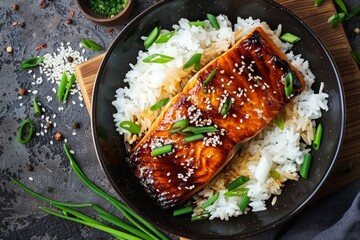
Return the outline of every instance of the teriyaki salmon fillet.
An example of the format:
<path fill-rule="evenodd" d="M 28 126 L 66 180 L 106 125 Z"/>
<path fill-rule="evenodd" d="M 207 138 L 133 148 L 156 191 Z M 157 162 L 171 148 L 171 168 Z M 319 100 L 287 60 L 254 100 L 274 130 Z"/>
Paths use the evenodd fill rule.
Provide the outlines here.
<path fill-rule="evenodd" d="M 228 163 L 239 144 L 249 140 L 269 124 L 291 99 L 303 90 L 305 83 L 302 75 L 287 59 L 281 51 L 264 32 L 261 27 L 257 27 L 241 39 L 228 51 L 206 65 L 191 78 L 185 86 L 183 90 L 171 99 L 146 134 L 131 150 L 127 160 L 131 168 L 149 194 L 154 199 L 164 208 L 171 208 L 181 205 L 195 193 L 200 190 Z M 288 74 L 292 76 L 292 87 L 291 94 L 285 95 L 285 78 Z M 180 121 L 187 123 L 185 128 L 175 131 L 173 126 Z M 157 155 L 154 151 L 164 146 L 168 149 L 162 154 Z"/>

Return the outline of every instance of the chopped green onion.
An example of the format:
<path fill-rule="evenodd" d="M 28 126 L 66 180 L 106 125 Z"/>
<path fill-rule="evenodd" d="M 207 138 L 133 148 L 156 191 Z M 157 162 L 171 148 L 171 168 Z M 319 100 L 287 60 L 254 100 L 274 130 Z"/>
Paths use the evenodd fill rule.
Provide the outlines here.
<path fill-rule="evenodd" d="M 351 54 L 353 58 L 356 62 L 358 65 L 359 67 L 360 65 L 360 54 L 358 52 L 352 51 Z"/>
<path fill-rule="evenodd" d="M 159 35 L 160 33 L 161 27 L 155 27 L 150 33 L 147 38 L 144 42 L 145 49 L 148 49 L 155 41 Z"/>
<path fill-rule="evenodd" d="M 232 101 L 230 97 L 227 97 L 227 98 L 224 103 L 220 110 L 220 112 L 221 116 L 225 116 L 230 110 L 232 105 Z"/>
<path fill-rule="evenodd" d="M 287 97 L 291 96 L 293 89 L 293 80 L 292 75 L 289 71 L 289 74 L 288 72 L 285 78 L 284 85 L 285 89 L 285 93 L 286 97 Z"/>
<path fill-rule="evenodd" d="M 217 71 L 217 68 L 215 68 L 208 76 L 203 83 L 202 90 L 203 93 L 206 93 L 206 91 L 205 91 L 213 77 L 214 77 Z"/>
<path fill-rule="evenodd" d="M 148 63 L 160 63 L 162 64 L 172 61 L 174 58 L 170 56 L 159 54 L 153 54 L 151 55 L 150 55 L 143 60 L 143 62 Z"/>
<path fill-rule="evenodd" d="M 192 26 L 205 28 L 205 22 L 203 21 L 191 21 L 188 23 L 191 28 Z"/>
<path fill-rule="evenodd" d="M 150 107 L 150 110 L 153 111 L 157 110 L 166 105 L 169 100 L 169 98 L 165 98 L 159 101 L 155 104 Z"/>
<path fill-rule="evenodd" d="M 80 44 L 85 48 L 95 51 L 99 51 L 103 50 L 103 47 L 101 46 L 97 43 L 89 39 L 84 39 L 80 41 Z"/>
<path fill-rule="evenodd" d="M 300 175 L 304 178 L 306 179 L 308 176 L 312 160 L 312 155 L 308 153 L 304 155 L 304 159 L 302 164 L 300 168 Z"/>
<path fill-rule="evenodd" d="M 315 136 L 313 142 L 313 147 L 316 151 L 317 150 L 320 148 L 321 142 L 322 137 L 323 129 L 321 124 L 319 124 L 316 129 Z"/>
<path fill-rule="evenodd" d="M 240 202 L 239 205 L 240 210 L 243 212 L 247 209 L 246 208 L 248 205 L 250 201 L 250 198 L 246 195 L 245 195 Z"/>
<path fill-rule="evenodd" d="M 191 67 L 193 64 L 196 71 L 200 70 L 200 63 L 202 54 L 200 53 L 196 53 L 183 65 L 183 69 L 187 69 Z"/>
<path fill-rule="evenodd" d="M 194 216 L 191 217 L 191 221 L 193 222 L 205 219 L 209 217 L 210 216 L 209 212 L 206 211 L 198 215 Z"/>
<path fill-rule="evenodd" d="M 224 194 L 225 196 L 234 197 L 232 196 L 242 197 L 246 195 L 247 195 L 247 194 L 249 190 L 249 188 L 236 188 L 236 189 L 229 191 L 225 192 Z"/>
<path fill-rule="evenodd" d="M 26 60 L 21 63 L 20 68 L 23 70 L 35 67 L 41 64 L 45 58 L 43 57 L 33 57 L 35 58 L 30 58 Z"/>
<path fill-rule="evenodd" d="M 239 187 L 244 184 L 251 179 L 247 178 L 249 177 L 243 176 L 239 176 L 239 177 L 229 184 L 226 188 L 228 191 L 231 191 Z"/>
<path fill-rule="evenodd" d="M 41 114 L 41 110 L 36 98 L 35 96 L 33 103 L 34 107 L 34 110 L 35 114 L 33 114 L 37 117 L 39 117 Z"/>
<path fill-rule="evenodd" d="M 28 142 L 31 138 L 33 134 L 34 126 L 31 120 L 27 119 L 28 120 L 23 121 L 19 127 L 18 134 L 17 133 L 18 141 L 19 143 L 24 144 Z M 24 132 L 25 131 L 24 128 L 27 125 L 29 125 L 29 129 L 27 134 L 25 138 L 23 138 Z"/>
<path fill-rule="evenodd" d="M 213 27 L 217 30 L 220 29 L 219 23 L 218 22 L 215 16 L 211 14 L 207 14 L 207 17 L 210 22 L 212 26 Z"/>
<path fill-rule="evenodd" d="M 216 193 L 201 205 L 201 208 L 205 209 L 206 208 L 214 203 L 218 198 L 220 193 L 218 192 Z"/>
<path fill-rule="evenodd" d="M 151 157 L 152 155 L 153 157 L 168 153 L 172 151 L 173 150 L 173 146 L 172 144 L 168 144 L 157 148 L 152 149 L 151 153 Z"/>
<path fill-rule="evenodd" d="M 64 104 L 66 102 L 70 93 L 70 91 L 72 87 L 73 84 L 75 83 L 76 77 L 74 73 L 73 72 L 69 80 L 68 81 L 67 86 L 66 84 L 66 89 L 63 100 Z"/>
<path fill-rule="evenodd" d="M 291 44 L 298 42 L 300 39 L 301 41 L 301 38 L 293 34 L 289 33 L 286 33 L 280 37 L 280 39 L 286 42 L 293 43 Z"/>
<path fill-rule="evenodd" d="M 328 19 L 328 23 L 329 23 L 333 26 L 335 26 L 339 24 L 343 21 L 345 20 L 345 15 L 346 17 L 345 13 L 337 13 L 333 15 Z"/>
<path fill-rule="evenodd" d="M 158 43 L 166 43 L 168 40 L 174 36 L 176 32 L 175 31 L 171 31 L 171 32 L 160 35 L 155 42 Z"/>
<path fill-rule="evenodd" d="M 65 70 L 62 76 L 61 81 L 60 81 L 57 93 L 58 100 L 61 102 L 63 100 L 64 96 L 64 95 L 68 81 L 68 78 L 66 73 Z"/>
<path fill-rule="evenodd" d="M 205 136 L 201 134 L 194 134 L 196 135 L 186 136 L 184 139 L 185 143 L 188 143 L 194 141 L 200 140 L 204 138 Z"/>
<path fill-rule="evenodd" d="M 275 123 L 278 128 L 282 130 L 284 130 L 285 120 L 285 118 L 283 114 L 282 113 L 278 113 L 278 114 L 275 118 Z"/>
<path fill-rule="evenodd" d="M 276 180 L 280 178 L 280 173 L 275 170 L 271 170 L 270 172 L 270 176 L 274 179 Z"/>
<path fill-rule="evenodd" d="M 342 0 L 334 0 L 335 3 L 341 10 L 343 12 L 346 14 L 348 14 L 348 11 L 345 4 Z"/>
<path fill-rule="evenodd" d="M 194 134 L 207 133 L 211 132 L 215 132 L 219 131 L 218 129 L 213 126 L 197 127 L 189 126 L 187 127 L 182 130 L 181 131 L 185 133 L 188 132 L 192 132 Z"/>
<path fill-rule="evenodd" d="M 184 128 L 188 126 L 189 122 L 189 120 L 187 119 L 183 119 L 181 120 L 180 120 L 174 123 L 173 124 L 170 130 L 170 134 L 173 134 L 178 132 Z"/>
<path fill-rule="evenodd" d="M 320 6 L 323 2 L 325 0 L 315 0 L 315 6 Z"/>
<path fill-rule="evenodd" d="M 173 212 L 173 216 L 177 216 L 182 215 L 189 213 L 191 213 L 193 211 L 193 207 L 191 206 L 186 206 L 188 207 L 184 207 L 179 209 L 175 209 Z"/>
<path fill-rule="evenodd" d="M 119 126 L 124 129 L 134 134 L 139 134 L 141 131 L 141 126 L 134 123 L 130 121 L 122 121 Z"/>

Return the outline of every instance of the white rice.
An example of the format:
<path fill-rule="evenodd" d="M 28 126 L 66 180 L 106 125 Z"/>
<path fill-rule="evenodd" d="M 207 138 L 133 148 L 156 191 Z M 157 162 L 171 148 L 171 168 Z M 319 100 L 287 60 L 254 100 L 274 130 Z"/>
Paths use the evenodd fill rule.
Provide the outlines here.
<path fill-rule="evenodd" d="M 153 44 L 147 52 L 140 51 L 135 65 L 131 65 L 131 70 L 126 74 L 125 82 L 129 83 L 129 88 L 121 88 L 116 91 L 116 99 L 112 104 L 118 109 L 114 117 L 117 127 L 121 121 L 127 120 L 135 122 L 141 125 L 143 134 L 149 128 L 160 112 L 148 112 L 149 107 L 161 99 L 174 96 L 194 73 L 182 70 L 183 64 L 194 54 L 199 52 L 203 53 L 202 66 L 225 51 L 239 39 L 245 35 L 255 27 L 260 26 L 286 55 L 291 62 L 303 75 L 306 82 L 305 90 L 288 104 L 282 112 L 286 117 L 285 127 L 282 131 L 273 122 L 254 138 L 244 145 L 238 157 L 231 161 L 219 175 L 204 189 L 194 196 L 196 207 L 193 214 L 194 216 L 205 212 L 200 206 L 210 197 L 217 192 L 221 192 L 218 199 L 204 210 L 209 211 L 210 219 L 219 218 L 224 220 L 244 214 L 251 210 L 255 212 L 266 210 L 266 201 L 274 195 L 280 195 L 283 183 L 288 180 L 299 180 L 298 172 L 304 156 L 310 149 L 305 147 L 311 144 L 314 137 L 315 119 L 321 118 L 321 110 L 328 110 L 327 102 L 328 94 L 323 92 L 323 82 L 316 93 L 310 88 L 316 79 L 309 67 L 309 63 L 299 55 L 295 55 L 291 50 L 292 44 L 282 42 L 279 38 L 282 28 L 280 24 L 274 32 L 265 22 L 250 17 L 246 19 L 238 18 L 236 23 L 233 27 L 226 16 L 220 15 L 216 17 L 222 27 L 218 30 L 213 29 L 206 19 L 206 28 L 196 27 L 189 27 L 188 20 L 182 19 L 173 27 L 177 32 L 166 44 Z M 250 203 L 244 213 L 240 210 L 238 203 L 242 197 L 228 197 L 224 195 L 227 185 L 232 181 L 242 175 L 251 178 L 243 187 L 249 188 Z M 153 53 L 159 53 L 175 57 L 176 59 L 165 64 L 155 64 L 143 63 L 143 59 Z M 130 144 L 143 135 L 135 136 L 118 127 L 117 129 Z M 270 176 L 270 170 L 280 173 L 280 179 L 275 179 Z M 276 204 L 276 197 L 271 203 Z"/>

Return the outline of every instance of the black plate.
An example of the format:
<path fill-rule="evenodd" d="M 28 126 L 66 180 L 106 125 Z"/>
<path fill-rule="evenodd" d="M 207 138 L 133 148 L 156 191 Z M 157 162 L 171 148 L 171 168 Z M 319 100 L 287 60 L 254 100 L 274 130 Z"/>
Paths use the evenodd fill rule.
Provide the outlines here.
<path fill-rule="evenodd" d="M 317 191 L 328 175 L 338 155 L 343 136 L 344 122 L 344 99 L 342 86 L 339 74 L 330 56 L 317 36 L 299 19 L 288 10 L 269 0 L 245 0 L 241 1 L 227 0 L 208 1 L 200 0 L 169 0 L 161 2 L 144 12 L 135 19 L 121 32 L 107 52 L 99 70 L 93 92 L 92 107 L 92 128 L 95 146 L 100 163 L 115 190 L 125 203 L 146 219 L 162 230 L 181 236 L 193 239 L 232 239 L 252 235 L 284 222 L 298 213 Z M 122 137 L 115 130 L 113 115 L 116 110 L 110 103 L 115 99 L 114 95 L 117 88 L 125 86 L 123 79 L 126 73 L 130 68 L 128 63 L 135 63 L 138 50 L 143 48 L 143 42 L 140 37 L 148 34 L 154 27 L 159 25 L 165 29 L 169 29 L 181 18 L 187 18 L 191 20 L 206 19 L 206 13 L 226 14 L 234 25 L 237 16 L 259 18 L 269 24 L 272 29 L 276 29 L 279 24 L 283 24 L 283 32 L 291 32 L 301 37 L 301 41 L 295 44 L 294 52 L 299 53 L 310 62 L 310 66 L 318 81 L 313 85 L 317 90 L 321 80 L 325 83 L 325 90 L 329 95 L 329 111 L 324 113 L 321 121 L 324 127 L 323 143 L 320 150 L 312 152 L 314 158 L 309 178 L 305 180 L 301 179 L 297 182 L 291 181 L 287 182 L 281 195 L 274 206 L 268 203 L 268 211 L 252 213 L 225 221 L 220 220 L 191 222 L 188 216 L 173 217 L 172 212 L 163 210 L 154 203 L 146 194 L 125 162 L 126 152 Z"/>

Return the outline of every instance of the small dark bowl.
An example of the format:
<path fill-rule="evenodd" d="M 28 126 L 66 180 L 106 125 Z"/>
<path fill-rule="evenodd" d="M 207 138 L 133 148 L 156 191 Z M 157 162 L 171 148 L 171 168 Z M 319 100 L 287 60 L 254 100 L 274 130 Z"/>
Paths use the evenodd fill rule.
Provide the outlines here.
<path fill-rule="evenodd" d="M 287 221 L 298 213 L 308 203 L 324 182 L 332 168 L 339 152 L 343 137 L 345 112 L 343 89 L 339 73 L 330 55 L 314 32 L 298 18 L 288 10 L 270 0 L 245 0 L 241 1 L 227 0 L 208 1 L 200 0 L 166 0 L 159 3 L 142 13 L 135 19 L 122 31 L 109 49 L 100 67 L 94 88 L 92 103 L 92 128 L 95 147 L 101 165 L 115 190 L 126 204 L 143 217 L 162 230 L 180 236 L 192 239 L 236 239 L 257 234 Z M 127 155 L 122 136 L 115 131 L 113 115 L 117 110 L 112 105 L 116 89 L 126 85 L 123 81 L 125 75 L 130 69 L 129 63 L 135 64 L 138 51 L 144 48 L 141 36 L 147 35 L 155 26 L 160 26 L 165 29 L 170 29 L 182 16 L 193 21 L 206 18 L 206 13 L 219 14 L 226 14 L 234 24 L 237 16 L 259 18 L 267 22 L 273 30 L 282 22 L 284 32 L 292 32 L 301 37 L 301 41 L 294 45 L 293 51 L 309 61 L 310 67 L 317 78 L 313 88 L 318 90 L 321 80 L 325 83 L 324 91 L 329 94 L 328 104 L 330 109 L 318 120 L 324 125 L 322 148 L 312 152 L 314 159 L 308 179 L 302 179 L 286 182 L 282 192 L 274 206 L 267 202 L 267 211 L 252 213 L 225 221 L 217 220 L 191 222 L 189 216 L 172 217 L 172 210 L 163 210 L 148 197 L 124 160 Z"/>
<path fill-rule="evenodd" d="M 112 17 L 105 17 L 96 13 L 92 11 L 88 4 L 88 0 L 76 0 L 76 2 L 79 8 L 84 15 L 89 19 L 97 24 L 105 26 L 114 26 L 123 23 L 129 16 L 133 8 L 135 0 L 128 0 L 126 7 L 120 12 L 116 15 Z"/>

